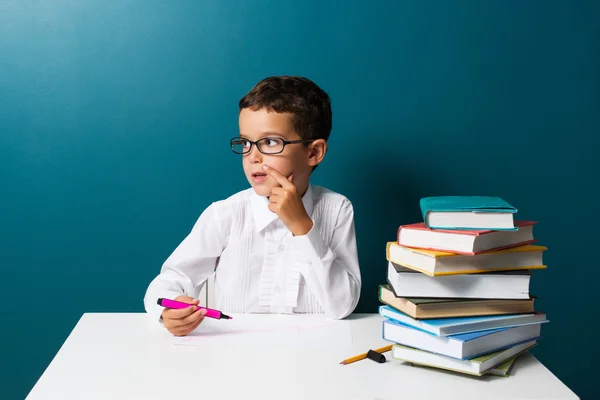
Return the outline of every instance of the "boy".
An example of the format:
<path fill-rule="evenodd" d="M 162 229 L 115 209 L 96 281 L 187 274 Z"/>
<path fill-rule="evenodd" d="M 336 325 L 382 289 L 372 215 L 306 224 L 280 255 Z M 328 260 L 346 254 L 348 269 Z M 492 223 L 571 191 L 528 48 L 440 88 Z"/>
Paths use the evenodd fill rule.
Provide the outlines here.
<path fill-rule="evenodd" d="M 239 101 L 239 136 L 230 140 L 231 150 L 241 156 L 244 173 L 252 187 L 223 200 L 212 203 L 200 216 L 189 234 L 164 263 L 160 273 L 149 285 L 144 300 L 146 311 L 176 336 L 188 335 L 202 322 L 206 310 L 198 310 L 193 306 L 183 309 L 162 308 L 155 303 L 159 297 L 171 298 L 195 305 L 199 303 L 196 298 L 207 278 L 214 272 L 216 308 L 226 313 L 323 313 L 338 320 L 349 315 L 357 305 L 361 287 L 361 277 L 358 263 L 352 204 L 346 197 L 321 187 L 310 185 L 309 180 L 312 172 L 324 158 L 332 124 L 332 115 L 329 96 L 313 82 L 304 77 L 269 77 L 260 82 Z"/>

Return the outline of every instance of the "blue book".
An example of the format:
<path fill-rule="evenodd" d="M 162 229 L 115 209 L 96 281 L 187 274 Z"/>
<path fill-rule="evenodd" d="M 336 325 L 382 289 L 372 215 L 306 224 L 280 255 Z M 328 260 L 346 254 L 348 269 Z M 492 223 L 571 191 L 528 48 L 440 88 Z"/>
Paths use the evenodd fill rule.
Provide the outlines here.
<path fill-rule="evenodd" d="M 546 318 L 546 314 L 539 312 L 527 314 L 498 315 L 490 316 L 450 318 L 419 320 L 413 318 L 389 306 L 379 306 L 379 313 L 384 317 L 412 327 L 416 329 L 422 330 L 438 336 L 446 336 L 502 328 L 549 322 Z"/>
<path fill-rule="evenodd" d="M 540 339 L 541 323 L 505 328 L 501 328 L 469 333 L 440 337 L 398 322 L 391 319 L 385 319 L 382 325 L 382 336 L 384 340 L 414 348 L 463 360 L 502 350 L 528 341 Z"/>
<path fill-rule="evenodd" d="M 518 229 L 514 222 L 514 215 L 517 209 L 499 197 L 475 196 L 437 196 L 423 198 L 419 201 L 424 222 L 427 227 L 433 229 L 462 230 L 509 230 L 514 231 Z"/>

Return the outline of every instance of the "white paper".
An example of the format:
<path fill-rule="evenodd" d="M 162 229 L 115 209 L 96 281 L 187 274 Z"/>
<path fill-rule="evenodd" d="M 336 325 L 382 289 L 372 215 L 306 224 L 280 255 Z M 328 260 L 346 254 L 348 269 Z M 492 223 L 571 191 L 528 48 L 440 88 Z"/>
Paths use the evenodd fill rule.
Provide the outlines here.
<path fill-rule="evenodd" d="M 232 314 L 233 320 L 218 320 L 206 318 L 195 331 L 184 337 L 177 337 L 173 339 L 176 345 L 200 346 L 209 345 L 246 345 L 271 347 L 276 346 L 291 346 L 303 348 L 317 348 L 348 347 L 352 345 L 352 337 L 350 325 L 350 321 L 336 320 L 320 315 L 291 315 L 269 314 Z"/>

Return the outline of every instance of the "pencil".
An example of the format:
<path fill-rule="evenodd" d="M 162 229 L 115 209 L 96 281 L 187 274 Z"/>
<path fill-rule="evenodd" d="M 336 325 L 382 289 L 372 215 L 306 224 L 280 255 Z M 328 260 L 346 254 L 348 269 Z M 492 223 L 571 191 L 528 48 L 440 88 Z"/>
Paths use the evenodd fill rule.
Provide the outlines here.
<path fill-rule="evenodd" d="M 368 351 L 367 353 L 363 353 L 347 359 L 343 360 L 340 364 L 345 365 L 367 358 Z M 375 352 L 382 353 L 389 351 L 392 349 L 392 345 L 389 345 L 384 347 L 374 350 Z"/>

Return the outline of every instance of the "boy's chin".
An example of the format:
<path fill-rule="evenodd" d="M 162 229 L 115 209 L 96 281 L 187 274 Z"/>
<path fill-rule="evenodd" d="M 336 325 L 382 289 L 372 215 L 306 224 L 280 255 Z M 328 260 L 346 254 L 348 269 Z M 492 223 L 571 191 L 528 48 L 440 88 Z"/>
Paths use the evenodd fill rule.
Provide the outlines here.
<path fill-rule="evenodd" d="M 268 196 L 271 194 L 271 188 L 263 185 L 253 185 L 252 187 L 256 194 L 259 196 L 267 197 Z"/>

